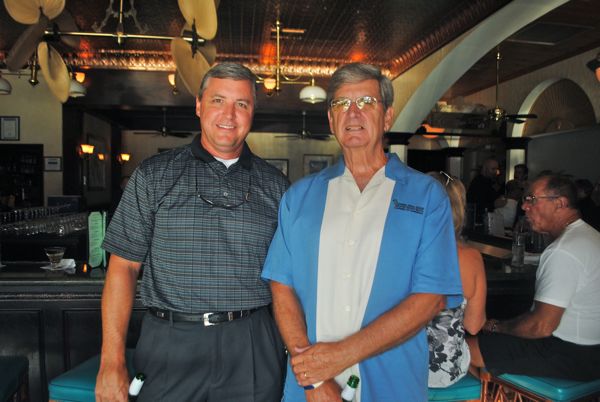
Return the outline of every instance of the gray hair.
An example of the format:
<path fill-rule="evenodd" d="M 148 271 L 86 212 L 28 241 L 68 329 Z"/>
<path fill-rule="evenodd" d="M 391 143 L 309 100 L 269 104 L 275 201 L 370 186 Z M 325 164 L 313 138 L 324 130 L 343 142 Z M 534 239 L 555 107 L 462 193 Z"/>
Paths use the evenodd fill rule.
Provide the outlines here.
<path fill-rule="evenodd" d="M 208 80 L 211 78 L 230 79 L 238 81 L 242 80 L 250 81 L 253 98 L 253 102 L 256 107 L 256 78 L 252 71 L 243 65 L 238 63 L 228 62 L 223 62 L 212 67 L 204 76 L 201 83 L 198 95 L 198 98 L 201 99 L 204 91 L 205 91 L 208 84 Z"/>
<path fill-rule="evenodd" d="M 327 103 L 328 109 L 335 93 L 342 85 L 350 83 L 356 83 L 372 79 L 378 81 L 380 90 L 380 98 L 385 110 L 392 106 L 394 97 L 394 91 L 390 79 L 383 75 L 379 68 L 372 65 L 361 63 L 350 63 L 337 69 L 332 76 L 327 92 Z"/>
<path fill-rule="evenodd" d="M 555 195 L 567 198 L 569 208 L 576 209 L 578 204 L 577 195 L 577 189 L 576 185 L 572 179 L 566 175 L 554 174 L 543 176 L 537 180 L 546 180 L 545 186 L 546 190 Z"/>

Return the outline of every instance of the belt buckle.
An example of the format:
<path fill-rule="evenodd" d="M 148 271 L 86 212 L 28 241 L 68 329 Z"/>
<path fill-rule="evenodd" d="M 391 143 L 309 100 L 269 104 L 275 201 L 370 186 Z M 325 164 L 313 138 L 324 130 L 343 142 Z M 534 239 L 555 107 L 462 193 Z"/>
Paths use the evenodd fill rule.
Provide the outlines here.
<path fill-rule="evenodd" d="M 217 324 L 209 321 L 209 319 L 212 314 L 213 313 L 204 313 L 203 316 L 203 322 L 204 326 L 213 326 Z"/>

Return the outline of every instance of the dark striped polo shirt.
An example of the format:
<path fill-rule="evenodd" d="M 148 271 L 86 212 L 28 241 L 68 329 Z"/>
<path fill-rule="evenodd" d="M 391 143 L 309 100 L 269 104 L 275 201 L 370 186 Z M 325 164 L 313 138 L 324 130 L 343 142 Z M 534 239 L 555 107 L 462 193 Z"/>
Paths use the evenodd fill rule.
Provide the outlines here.
<path fill-rule="evenodd" d="M 249 309 L 269 304 L 271 300 L 269 285 L 261 279 L 262 267 L 277 224 L 279 202 L 289 183 L 286 177 L 278 170 L 253 154 L 245 143 L 239 160 L 228 168 L 214 158 L 202 147 L 198 136 L 189 145 L 155 155 L 142 162 L 132 175 L 108 228 L 103 244 L 104 249 L 125 259 L 144 263 L 144 272 L 141 285 L 142 300 L 145 306 L 190 313 Z"/>

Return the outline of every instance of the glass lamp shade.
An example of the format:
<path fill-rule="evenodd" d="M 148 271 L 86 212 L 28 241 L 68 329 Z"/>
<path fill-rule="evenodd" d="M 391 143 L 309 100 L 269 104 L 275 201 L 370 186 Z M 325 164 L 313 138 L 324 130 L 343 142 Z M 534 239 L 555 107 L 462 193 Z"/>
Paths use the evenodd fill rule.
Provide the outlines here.
<path fill-rule="evenodd" d="M 86 96 L 86 88 L 80 83 L 74 79 L 71 79 L 70 84 L 69 92 L 69 96 L 74 98 Z"/>
<path fill-rule="evenodd" d="M 272 91 L 276 86 L 276 79 L 274 78 L 268 78 L 264 79 L 264 86 L 267 90 Z"/>
<path fill-rule="evenodd" d="M 324 89 L 318 86 L 312 85 L 303 88 L 299 95 L 300 99 L 305 102 L 314 104 L 322 102 L 326 100 L 326 93 Z"/>
<path fill-rule="evenodd" d="M 0 75 L 0 95 L 10 95 L 12 90 L 12 87 L 9 81 L 4 78 L 3 79 Z"/>

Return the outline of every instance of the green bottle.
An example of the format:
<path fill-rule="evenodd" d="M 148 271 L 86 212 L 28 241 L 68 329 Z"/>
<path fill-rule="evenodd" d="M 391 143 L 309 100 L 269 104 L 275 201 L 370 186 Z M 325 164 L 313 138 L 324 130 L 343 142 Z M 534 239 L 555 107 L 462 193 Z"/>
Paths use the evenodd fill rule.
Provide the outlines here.
<path fill-rule="evenodd" d="M 355 375 L 351 375 L 349 378 L 347 383 L 343 389 L 341 393 L 341 397 L 343 402 L 353 402 L 357 389 L 359 382 L 359 377 Z"/>
<path fill-rule="evenodd" d="M 130 401 L 134 401 L 138 399 L 137 398 L 144 383 L 145 379 L 145 375 L 142 373 L 138 373 L 133 379 L 131 383 L 130 384 L 128 392 Z"/>

